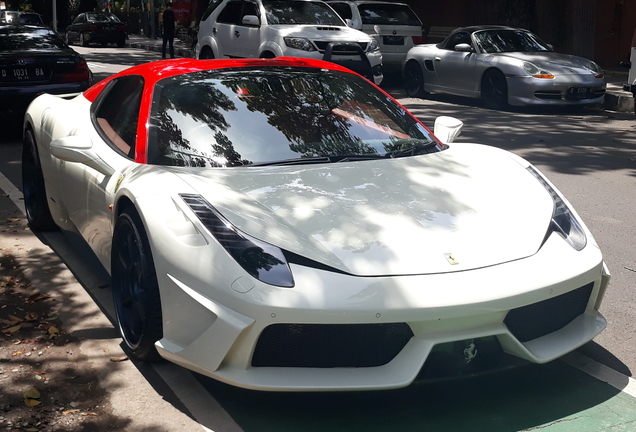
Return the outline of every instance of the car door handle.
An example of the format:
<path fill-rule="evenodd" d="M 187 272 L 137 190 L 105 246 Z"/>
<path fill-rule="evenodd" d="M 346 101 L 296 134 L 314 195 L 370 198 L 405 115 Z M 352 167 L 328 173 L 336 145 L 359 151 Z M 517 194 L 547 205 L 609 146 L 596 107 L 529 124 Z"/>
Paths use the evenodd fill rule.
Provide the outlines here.
<path fill-rule="evenodd" d="M 238 37 L 236 38 L 240 37 L 240 32 L 237 30 L 235 30 L 234 35 L 235 33 L 235 37 Z"/>
<path fill-rule="evenodd" d="M 434 60 L 437 61 L 441 61 L 441 57 L 435 57 Z"/>
<path fill-rule="evenodd" d="M 217 33 L 217 29 L 214 27 L 212 30 L 213 33 Z"/>

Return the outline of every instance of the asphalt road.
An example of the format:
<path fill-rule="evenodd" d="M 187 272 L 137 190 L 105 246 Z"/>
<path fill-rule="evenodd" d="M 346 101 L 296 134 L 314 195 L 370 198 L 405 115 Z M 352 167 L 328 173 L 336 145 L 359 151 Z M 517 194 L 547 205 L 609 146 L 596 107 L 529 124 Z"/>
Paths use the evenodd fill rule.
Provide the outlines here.
<path fill-rule="evenodd" d="M 533 430 L 593 432 L 609 427 L 628 432 L 636 420 L 636 393 L 632 376 L 636 368 L 635 332 L 636 324 L 636 215 L 636 124 L 633 115 L 600 111 L 530 110 L 493 111 L 482 108 L 478 103 L 466 99 L 433 96 L 425 100 L 406 98 L 399 86 L 388 82 L 385 89 L 430 126 L 438 115 L 448 115 L 464 120 L 464 129 L 458 141 L 484 143 L 506 149 L 524 157 L 541 169 L 568 198 L 596 237 L 612 274 L 612 281 L 601 310 L 608 320 L 608 328 L 594 341 L 566 359 L 541 366 L 532 365 L 498 373 L 469 379 L 420 384 L 398 391 L 348 394 L 269 394 L 235 389 L 194 374 L 197 383 L 208 392 L 203 399 L 212 397 L 246 431 L 355 431 L 359 430 L 508 431 Z M 159 53 L 128 49 L 75 47 L 85 56 L 96 77 L 100 79 L 131 65 L 158 59 Z M 4 134 L 0 146 L 0 174 L 19 187 L 19 137 Z M 219 432 L 230 430 L 205 421 L 200 423 Z"/>

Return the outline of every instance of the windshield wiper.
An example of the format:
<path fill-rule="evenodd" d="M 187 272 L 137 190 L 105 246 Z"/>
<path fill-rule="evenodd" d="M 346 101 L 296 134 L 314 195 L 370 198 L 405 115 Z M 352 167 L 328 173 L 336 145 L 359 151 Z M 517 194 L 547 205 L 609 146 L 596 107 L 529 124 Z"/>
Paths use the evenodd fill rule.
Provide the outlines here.
<path fill-rule="evenodd" d="M 437 147 L 438 143 L 434 142 L 427 142 L 426 144 L 416 143 L 411 144 L 413 145 L 409 148 L 405 148 L 398 150 L 386 153 L 385 157 L 394 158 L 404 157 L 409 156 L 414 156 L 437 152 Z"/>
<path fill-rule="evenodd" d="M 274 161 L 258 163 L 253 163 L 246 166 L 273 166 L 296 165 L 312 164 L 325 163 L 329 163 L 333 162 L 332 157 L 328 156 L 317 156 L 315 157 L 304 157 L 288 159 L 278 161 Z"/>

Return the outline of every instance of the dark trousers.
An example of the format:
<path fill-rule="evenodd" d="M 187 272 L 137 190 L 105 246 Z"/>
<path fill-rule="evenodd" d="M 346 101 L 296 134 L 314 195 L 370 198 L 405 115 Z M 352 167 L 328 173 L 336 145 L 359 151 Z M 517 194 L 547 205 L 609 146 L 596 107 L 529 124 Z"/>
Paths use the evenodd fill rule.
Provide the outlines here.
<path fill-rule="evenodd" d="M 174 32 L 164 32 L 163 35 L 162 54 L 162 58 L 166 58 L 166 46 L 169 42 L 169 46 L 170 58 L 174 58 Z"/>

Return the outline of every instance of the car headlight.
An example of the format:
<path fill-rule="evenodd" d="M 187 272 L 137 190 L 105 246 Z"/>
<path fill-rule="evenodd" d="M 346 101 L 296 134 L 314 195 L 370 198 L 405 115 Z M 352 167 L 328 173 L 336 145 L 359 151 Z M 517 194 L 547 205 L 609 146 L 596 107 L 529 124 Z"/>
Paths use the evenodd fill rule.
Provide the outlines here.
<path fill-rule="evenodd" d="M 554 75 L 548 71 L 541 69 L 532 63 L 528 62 L 523 62 L 522 65 L 523 69 L 530 75 L 536 78 L 549 79 L 553 79 Z"/>
<path fill-rule="evenodd" d="M 183 200 L 196 215 L 202 223 L 223 247 L 236 261 L 246 271 L 252 276 L 261 281 L 268 284 L 281 287 L 294 287 L 294 281 L 288 264 L 282 250 L 268 243 L 261 241 L 241 232 L 235 227 L 201 196 L 196 194 L 179 194 Z"/>
<path fill-rule="evenodd" d="M 602 69 L 599 65 L 592 61 L 588 61 L 590 62 L 586 65 L 586 68 L 590 70 L 594 75 L 597 78 L 602 78 L 604 77 L 604 73 Z"/>
<path fill-rule="evenodd" d="M 380 47 L 376 39 L 372 37 L 370 42 L 367 47 L 367 52 L 372 52 L 381 50 L 380 49 Z"/>
<path fill-rule="evenodd" d="M 582 250 L 586 246 L 587 240 L 585 233 L 581 225 L 576 218 L 567 205 L 558 194 L 534 167 L 530 166 L 526 169 L 544 186 L 552 198 L 554 203 L 554 207 L 551 222 L 546 238 L 553 232 L 557 232 L 560 236 L 564 238 L 568 244 L 578 251 Z"/>
<path fill-rule="evenodd" d="M 284 37 L 284 42 L 288 47 L 300 50 L 307 51 L 316 51 L 316 49 L 309 39 L 305 38 L 293 37 Z"/>

